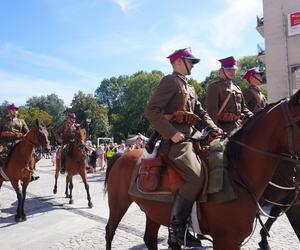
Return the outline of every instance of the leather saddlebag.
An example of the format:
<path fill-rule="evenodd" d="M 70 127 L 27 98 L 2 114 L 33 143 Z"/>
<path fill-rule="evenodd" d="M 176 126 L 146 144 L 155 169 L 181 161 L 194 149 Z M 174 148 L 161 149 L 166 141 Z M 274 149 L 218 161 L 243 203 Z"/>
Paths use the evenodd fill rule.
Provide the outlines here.
<path fill-rule="evenodd" d="M 141 164 L 138 177 L 137 184 L 139 189 L 144 192 L 150 192 L 155 191 L 158 187 L 160 180 L 161 175 L 161 171 L 163 164 L 161 158 L 157 157 L 156 158 L 144 159 L 141 160 Z"/>

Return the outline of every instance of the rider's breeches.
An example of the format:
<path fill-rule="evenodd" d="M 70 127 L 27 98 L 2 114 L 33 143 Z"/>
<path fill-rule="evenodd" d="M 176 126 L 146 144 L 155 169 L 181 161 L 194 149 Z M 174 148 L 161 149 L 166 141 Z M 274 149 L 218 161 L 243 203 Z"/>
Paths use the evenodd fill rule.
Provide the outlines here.
<path fill-rule="evenodd" d="M 201 166 L 200 162 L 198 158 L 194 152 L 193 146 L 191 142 L 183 142 L 176 144 L 172 142 L 169 146 L 168 158 L 173 162 L 175 170 L 179 173 L 183 181 L 183 184 L 179 190 L 179 194 L 184 198 L 191 201 L 194 201 L 201 190 L 203 185 L 203 177 L 201 174 Z"/>

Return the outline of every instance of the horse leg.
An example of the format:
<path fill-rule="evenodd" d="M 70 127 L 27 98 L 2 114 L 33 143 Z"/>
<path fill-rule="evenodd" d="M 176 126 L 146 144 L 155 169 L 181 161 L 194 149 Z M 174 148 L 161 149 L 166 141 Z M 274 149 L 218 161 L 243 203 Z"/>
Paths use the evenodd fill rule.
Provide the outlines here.
<path fill-rule="evenodd" d="M 16 193 L 18 201 L 18 204 L 15 217 L 15 221 L 17 222 L 21 222 L 22 220 L 22 205 L 23 197 L 22 193 L 20 189 L 18 180 L 12 180 L 11 183 Z"/>
<path fill-rule="evenodd" d="M 72 198 L 73 182 L 72 177 L 74 177 L 70 175 L 69 182 L 69 187 L 70 191 L 69 198 L 69 204 L 73 204 L 74 202 L 74 200 Z"/>
<path fill-rule="evenodd" d="M 28 185 L 28 183 L 30 182 L 27 181 L 23 182 L 22 189 L 22 196 L 21 211 L 21 219 L 22 221 L 26 221 L 27 219 L 24 209 L 24 206 L 26 197 L 26 193 Z"/>
<path fill-rule="evenodd" d="M 270 247 L 267 238 L 267 231 L 266 233 L 263 227 L 260 231 L 261 239 L 262 240 L 258 243 L 261 249 L 265 250 L 270 249 Z M 279 216 L 279 215 L 281 211 L 280 207 L 279 207 L 275 205 L 271 208 L 270 215 L 275 217 Z M 269 233 L 271 227 L 276 220 L 278 218 L 268 218 L 265 224 L 265 226 Z"/>
<path fill-rule="evenodd" d="M 84 184 L 87 194 L 88 205 L 90 209 L 91 208 L 93 207 L 93 203 L 92 203 L 90 194 L 89 189 L 89 185 L 87 181 L 87 177 L 85 167 L 80 171 L 80 175 Z"/>
<path fill-rule="evenodd" d="M 126 190 L 120 192 L 120 190 L 114 190 L 117 191 L 113 194 L 113 196 L 118 195 L 119 197 L 109 197 L 108 202 L 109 200 L 109 209 L 110 207 L 109 218 L 105 229 L 106 231 L 106 237 L 105 235 L 106 243 L 106 250 L 111 250 L 112 241 L 117 227 L 119 223 L 123 217 L 126 212 L 128 208 L 132 202 L 129 198 Z M 128 197 L 121 197 L 119 196 L 123 196 L 122 194 L 120 195 L 120 193 L 124 193 L 125 192 L 127 196 Z"/>
<path fill-rule="evenodd" d="M 299 214 L 300 210 L 300 206 L 298 205 L 294 206 L 292 206 L 287 212 L 286 214 L 292 227 L 293 227 L 294 231 L 295 232 L 297 236 L 299 241 L 300 241 L 300 216 Z"/>
<path fill-rule="evenodd" d="M 146 216 L 146 227 L 144 236 L 143 240 L 144 239 L 145 244 L 149 250 L 158 250 L 157 245 L 158 231 L 160 227 L 160 225 L 156 223 L 152 220 L 151 221 L 150 217 Z"/>
<path fill-rule="evenodd" d="M 66 185 L 65 192 L 66 198 L 69 198 L 69 179 L 67 174 L 66 179 Z"/>
<path fill-rule="evenodd" d="M 60 169 L 61 168 L 56 165 L 55 176 L 55 184 L 53 189 L 53 193 L 56 194 L 57 192 L 57 182 L 59 174 Z"/>

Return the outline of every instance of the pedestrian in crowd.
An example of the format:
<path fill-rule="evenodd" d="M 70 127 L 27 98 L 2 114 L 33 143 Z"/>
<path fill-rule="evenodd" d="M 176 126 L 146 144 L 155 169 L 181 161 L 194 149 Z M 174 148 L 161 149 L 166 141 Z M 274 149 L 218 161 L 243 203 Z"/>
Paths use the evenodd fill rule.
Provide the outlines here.
<path fill-rule="evenodd" d="M 18 111 L 19 108 L 14 104 L 11 104 L 6 107 L 7 115 L 1 119 L 0 124 L 0 175 L 3 174 L 3 169 L 6 165 L 9 158 L 10 153 L 17 143 L 21 141 L 24 136 L 26 135 L 29 130 L 25 121 L 17 117 Z M 35 163 L 40 160 L 39 155 L 35 153 L 36 149 L 34 149 L 34 155 Z M 40 178 L 33 173 L 31 181 L 39 179 Z"/>
<path fill-rule="evenodd" d="M 97 151 L 93 145 L 92 148 L 91 152 L 89 156 L 89 173 L 95 173 L 96 171 L 96 167 L 97 157 L 98 159 Z"/>
<path fill-rule="evenodd" d="M 105 167 L 106 164 L 105 159 L 105 154 L 104 145 L 102 144 L 101 143 L 97 149 L 96 149 L 98 157 L 97 161 L 97 165 L 98 165 L 100 171 L 103 171 Z"/>
<path fill-rule="evenodd" d="M 183 184 L 179 189 L 174 199 L 171 212 L 170 231 L 170 243 L 182 245 L 184 241 L 187 219 L 190 214 L 193 204 L 202 188 L 204 177 L 201 170 L 201 164 L 193 148 L 193 144 L 190 140 L 186 140 L 186 136 L 192 136 L 194 126 L 197 122 L 201 121 L 217 135 L 223 132 L 214 123 L 208 115 L 206 111 L 202 109 L 195 90 L 188 82 L 186 76 L 190 75 L 192 68 L 201 60 L 193 56 L 191 50 L 186 48 L 178 50 L 173 53 L 168 57 L 173 69 L 173 73 L 164 77 L 152 96 L 145 110 L 145 114 L 150 123 L 163 138 L 160 147 L 160 155 L 164 158 L 172 162 L 176 170 L 182 178 Z M 186 240 L 188 245 L 199 245 L 199 241 L 195 239 L 189 234 Z"/>
<path fill-rule="evenodd" d="M 121 143 L 118 148 L 117 151 L 117 153 L 122 154 L 124 154 L 126 152 L 126 148 L 124 143 Z"/>
<path fill-rule="evenodd" d="M 220 73 L 220 79 L 209 84 L 207 89 L 206 96 L 206 108 L 209 115 L 214 122 L 218 126 L 228 133 L 234 129 L 239 127 L 244 119 L 248 118 L 254 114 L 246 107 L 246 106 L 242 92 L 239 87 L 235 85 L 233 81 L 236 77 L 237 65 L 237 61 L 231 56 L 226 58 L 218 60 L 221 64 Z"/>
<path fill-rule="evenodd" d="M 117 148 L 114 145 L 111 139 L 110 141 L 109 139 L 107 147 L 105 151 L 105 157 L 108 164 L 110 160 L 117 152 Z"/>
<path fill-rule="evenodd" d="M 250 69 L 244 74 L 243 78 L 248 82 L 249 86 L 243 90 L 243 94 L 245 99 L 245 102 L 247 106 L 251 112 L 256 113 L 258 112 L 266 106 L 267 102 L 266 103 L 266 98 L 263 94 L 259 86 L 262 82 L 262 72 L 261 72 L 255 67 Z"/>

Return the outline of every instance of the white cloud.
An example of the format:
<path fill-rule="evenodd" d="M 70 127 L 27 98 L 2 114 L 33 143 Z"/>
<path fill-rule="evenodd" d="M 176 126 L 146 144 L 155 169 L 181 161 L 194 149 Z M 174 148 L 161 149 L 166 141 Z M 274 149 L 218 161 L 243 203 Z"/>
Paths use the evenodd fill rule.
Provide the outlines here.
<path fill-rule="evenodd" d="M 209 20 L 208 25 L 209 30 L 210 34 L 210 38 L 214 45 L 218 47 L 229 47 L 233 48 L 240 44 L 240 34 L 246 29 L 249 24 L 256 17 L 254 16 L 262 13 L 262 0 L 226 0 L 227 5 L 228 5 L 222 13 L 217 13 Z"/>
<path fill-rule="evenodd" d="M 27 75 L 23 75 L 0 70 L 0 89 L 1 87 L 0 102 L 5 100 L 16 103 L 19 105 L 24 105 L 25 103 L 30 97 L 35 96 L 48 95 L 52 93 L 57 94 L 59 98 L 64 99 L 65 105 L 69 105 L 75 93 L 76 93 L 80 90 L 85 91 L 82 86 L 86 86 L 86 82 L 78 80 L 77 84 L 70 80 L 66 81 L 60 80 L 56 81 L 40 78 L 35 77 Z M 94 90 L 90 91 L 93 92 Z"/>
<path fill-rule="evenodd" d="M 131 10 L 135 8 L 140 4 L 141 0 L 113 0 L 113 2 L 114 2 L 121 8 L 122 12 L 126 14 Z"/>
<path fill-rule="evenodd" d="M 36 66 L 52 70 L 60 71 L 84 78 L 96 80 L 99 79 L 99 75 L 92 72 L 88 72 L 77 67 L 71 65 L 58 58 L 41 53 L 30 51 L 7 43 L 0 48 L 0 57 L 5 57 L 14 58 L 14 62 L 19 61 L 23 62 L 27 64 L 29 63 Z"/>

